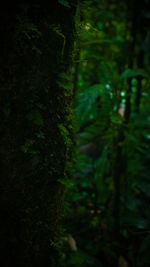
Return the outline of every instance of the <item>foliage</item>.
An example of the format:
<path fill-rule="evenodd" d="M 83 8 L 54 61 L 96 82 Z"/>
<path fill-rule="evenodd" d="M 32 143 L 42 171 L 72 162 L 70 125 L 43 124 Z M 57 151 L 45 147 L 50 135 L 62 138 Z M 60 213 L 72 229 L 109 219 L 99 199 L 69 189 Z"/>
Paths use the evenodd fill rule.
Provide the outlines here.
<path fill-rule="evenodd" d="M 59 3 L 64 6 L 68 8 L 70 8 L 70 6 L 68 2 L 69 1 L 63 0 L 58 0 L 58 4 Z"/>
<path fill-rule="evenodd" d="M 76 160 L 76 166 L 72 174 L 73 188 L 69 190 L 68 195 L 69 206 L 67 206 L 65 222 L 66 231 L 70 232 L 74 237 L 78 248 L 77 252 L 69 252 L 68 244 L 67 259 L 64 266 L 128 266 L 141 267 L 148 266 L 150 261 L 148 250 L 150 238 L 150 214 L 148 205 L 150 198 L 149 162 L 150 158 L 150 137 L 149 114 L 150 108 L 149 81 L 149 45 L 147 41 L 149 34 L 147 12 L 149 5 L 146 0 L 139 5 L 143 12 L 136 13 L 133 1 L 121 1 L 117 4 L 113 1 L 94 1 L 80 2 L 80 22 L 78 18 L 78 42 L 77 51 L 80 55 L 73 68 L 73 74 L 77 80 L 77 99 L 76 103 L 78 126 Z"/>

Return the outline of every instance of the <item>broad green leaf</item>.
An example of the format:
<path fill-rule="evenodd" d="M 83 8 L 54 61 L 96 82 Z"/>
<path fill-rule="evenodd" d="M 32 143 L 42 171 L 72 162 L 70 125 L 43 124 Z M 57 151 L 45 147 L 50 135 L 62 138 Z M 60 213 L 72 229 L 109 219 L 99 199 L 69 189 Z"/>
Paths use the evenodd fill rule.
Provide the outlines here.
<path fill-rule="evenodd" d="M 80 117 L 81 123 L 85 120 L 91 111 L 93 107 L 95 104 L 97 97 L 103 94 L 105 89 L 103 85 L 99 84 L 95 84 L 79 95 L 79 104 L 77 112 L 79 117 Z"/>
<path fill-rule="evenodd" d="M 125 79 L 133 77 L 140 76 L 147 77 L 148 76 L 146 72 L 142 69 L 137 69 L 139 70 L 134 71 L 130 69 L 125 70 L 122 74 L 121 73 L 120 79 Z"/>
<path fill-rule="evenodd" d="M 69 5 L 68 1 L 64 0 L 58 0 L 58 4 L 59 3 L 64 6 L 68 8 L 70 8 L 70 3 Z"/>
<path fill-rule="evenodd" d="M 136 76 L 135 75 L 135 72 L 133 70 L 129 69 L 126 70 L 121 74 L 120 79 L 126 79 L 132 77 Z"/>

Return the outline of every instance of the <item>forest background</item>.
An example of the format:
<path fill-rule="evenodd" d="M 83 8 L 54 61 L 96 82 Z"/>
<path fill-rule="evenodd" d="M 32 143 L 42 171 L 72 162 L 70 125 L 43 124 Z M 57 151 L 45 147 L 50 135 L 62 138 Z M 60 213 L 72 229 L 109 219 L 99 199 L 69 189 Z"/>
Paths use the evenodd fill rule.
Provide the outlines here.
<path fill-rule="evenodd" d="M 77 140 L 78 148 L 76 152 L 76 168 L 73 174 L 72 187 L 69 183 L 68 196 L 70 209 L 66 211 L 67 228 L 74 239 L 78 248 L 76 252 L 74 250 L 68 260 L 70 266 L 149 266 L 150 260 L 148 249 L 150 245 L 150 214 L 149 209 L 150 187 L 150 159 L 149 155 L 150 147 L 150 119 L 149 115 L 150 107 L 149 79 L 150 41 L 149 27 L 150 23 L 150 6 L 149 1 L 140 2 L 134 1 L 96 1 L 81 1 L 77 26 L 76 57 L 73 69 L 74 85 L 77 91 L 77 98 L 76 105 L 78 122 L 77 127 Z"/>

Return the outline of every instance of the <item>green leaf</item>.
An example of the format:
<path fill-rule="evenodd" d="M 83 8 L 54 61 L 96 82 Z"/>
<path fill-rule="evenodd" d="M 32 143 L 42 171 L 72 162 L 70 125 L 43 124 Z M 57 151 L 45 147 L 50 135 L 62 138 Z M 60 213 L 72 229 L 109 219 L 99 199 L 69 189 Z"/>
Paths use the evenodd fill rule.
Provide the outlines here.
<path fill-rule="evenodd" d="M 68 1 L 64 0 L 58 0 L 58 3 L 68 8 L 70 8 L 70 3 L 69 5 Z"/>
<path fill-rule="evenodd" d="M 83 92 L 79 94 L 79 103 L 78 107 L 77 114 L 81 120 L 81 125 L 88 117 L 88 116 L 96 102 L 97 97 L 102 95 L 104 93 L 105 87 L 103 85 L 99 84 L 96 84 L 88 88 Z"/>
<path fill-rule="evenodd" d="M 67 179 L 59 179 L 58 181 L 62 184 L 66 186 L 68 188 L 72 188 L 74 185 L 74 183 L 71 183 L 73 182 Z"/>
<path fill-rule="evenodd" d="M 120 79 L 126 79 L 132 77 L 136 76 L 135 75 L 135 72 L 133 70 L 129 69 L 126 70 L 121 74 Z"/>
<path fill-rule="evenodd" d="M 133 77 L 140 76 L 147 77 L 148 76 L 146 72 L 142 69 L 137 69 L 139 70 L 134 71 L 130 69 L 125 70 L 122 74 L 121 73 L 120 79 L 125 79 Z"/>
<path fill-rule="evenodd" d="M 45 136 L 43 132 L 41 131 L 37 133 L 36 136 L 40 139 L 45 139 Z"/>

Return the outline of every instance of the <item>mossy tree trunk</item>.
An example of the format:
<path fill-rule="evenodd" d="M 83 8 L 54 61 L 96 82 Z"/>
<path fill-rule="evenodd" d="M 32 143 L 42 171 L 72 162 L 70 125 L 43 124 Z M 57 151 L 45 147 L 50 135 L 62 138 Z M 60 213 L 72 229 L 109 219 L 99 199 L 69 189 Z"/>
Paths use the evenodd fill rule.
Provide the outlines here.
<path fill-rule="evenodd" d="M 67 1 L 68 5 L 64 6 L 56 1 L 51 2 L 33 1 L 14 1 L 9 6 L 8 4 L 1 10 L 0 27 L 0 108 L 0 116 L 1 120 L 0 127 L 0 164 L 1 168 L 0 179 L 1 190 L 0 199 L 0 209 L 1 213 L 0 226 L 0 266 L 44 267 L 49 266 L 57 266 L 58 252 L 53 243 L 56 241 L 59 231 L 63 193 L 62 185 L 59 180 L 65 179 L 66 175 L 66 165 L 71 157 L 72 128 L 71 125 L 71 102 L 72 100 L 71 89 L 64 84 L 67 83 L 67 78 L 63 73 L 68 73 L 70 67 L 74 36 L 74 21 L 76 5 L 76 1 Z"/>

